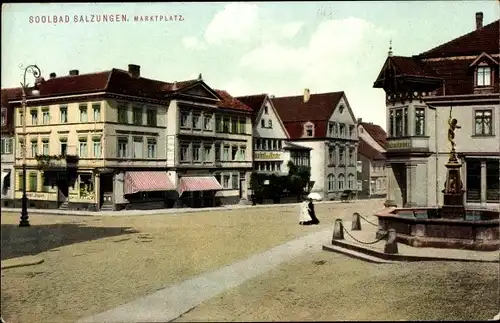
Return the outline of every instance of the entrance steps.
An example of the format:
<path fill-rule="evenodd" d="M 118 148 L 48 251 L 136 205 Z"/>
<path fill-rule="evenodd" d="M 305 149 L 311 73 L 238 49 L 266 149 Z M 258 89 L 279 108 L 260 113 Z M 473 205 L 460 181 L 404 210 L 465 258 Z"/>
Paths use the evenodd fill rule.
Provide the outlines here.
<path fill-rule="evenodd" d="M 68 201 L 64 201 L 59 207 L 60 210 L 66 210 L 70 209 L 68 207 Z"/>
<path fill-rule="evenodd" d="M 111 203 L 103 203 L 100 208 L 100 211 L 114 211 L 113 204 Z"/>

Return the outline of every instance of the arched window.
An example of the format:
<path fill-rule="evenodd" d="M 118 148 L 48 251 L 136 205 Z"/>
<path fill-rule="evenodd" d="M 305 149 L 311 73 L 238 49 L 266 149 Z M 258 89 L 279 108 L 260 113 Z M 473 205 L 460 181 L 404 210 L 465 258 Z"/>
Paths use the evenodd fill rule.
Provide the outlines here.
<path fill-rule="evenodd" d="M 335 190 L 336 189 L 335 182 L 335 176 L 333 174 L 329 174 L 327 177 L 328 185 L 328 191 L 331 192 Z"/>
<path fill-rule="evenodd" d="M 348 175 L 348 189 L 354 189 L 354 179 L 355 177 L 352 173 Z"/>
<path fill-rule="evenodd" d="M 344 190 L 344 188 L 345 176 L 343 174 L 339 174 L 338 179 L 338 189 L 340 190 Z"/>

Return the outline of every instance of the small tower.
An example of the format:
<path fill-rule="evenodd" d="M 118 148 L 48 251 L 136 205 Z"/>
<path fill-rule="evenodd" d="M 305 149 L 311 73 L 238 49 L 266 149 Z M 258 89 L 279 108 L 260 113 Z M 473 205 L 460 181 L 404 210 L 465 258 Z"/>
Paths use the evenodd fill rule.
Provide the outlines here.
<path fill-rule="evenodd" d="M 202 74 L 200 73 L 197 80 L 200 81 L 202 81 Z"/>
<path fill-rule="evenodd" d="M 389 47 L 388 56 L 391 57 L 393 56 L 392 45 L 392 38 L 391 38 L 389 43 Z"/>

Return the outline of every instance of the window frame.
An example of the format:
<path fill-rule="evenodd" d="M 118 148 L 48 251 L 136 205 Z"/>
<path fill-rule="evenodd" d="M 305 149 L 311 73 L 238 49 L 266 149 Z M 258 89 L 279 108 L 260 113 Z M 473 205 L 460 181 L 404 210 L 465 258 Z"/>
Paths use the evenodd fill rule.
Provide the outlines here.
<path fill-rule="evenodd" d="M 480 107 L 482 108 L 474 108 L 473 111 L 473 137 L 488 137 L 495 136 L 494 131 L 494 121 L 495 123 L 494 116 L 494 108 L 486 108 Z M 490 126 L 489 127 L 489 133 L 485 133 L 484 128 L 485 130 L 485 125 L 484 120 L 487 119 L 484 115 L 485 113 L 489 113 Z M 482 122 L 481 126 L 482 130 L 481 132 L 477 132 L 477 124 L 476 124 L 478 119 L 482 120 Z M 478 117 L 478 112 L 484 114 L 480 117 Z"/>

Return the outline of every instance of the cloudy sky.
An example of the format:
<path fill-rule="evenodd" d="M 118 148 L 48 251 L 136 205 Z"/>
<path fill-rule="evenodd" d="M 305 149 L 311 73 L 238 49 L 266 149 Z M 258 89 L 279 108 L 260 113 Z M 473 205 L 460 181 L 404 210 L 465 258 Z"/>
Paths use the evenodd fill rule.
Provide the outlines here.
<path fill-rule="evenodd" d="M 52 72 L 63 76 L 73 69 L 88 73 L 116 68 L 127 69 L 128 64 L 139 64 L 144 77 L 169 81 L 177 81 L 196 78 L 200 72 L 210 87 L 226 90 L 235 96 L 268 92 L 277 96 L 302 94 L 305 87 L 316 93 L 344 90 L 356 117 L 385 126 L 385 107 L 383 91 L 371 87 L 387 55 L 390 38 L 395 56 L 417 54 L 473 30 L 475 26 L 475 12 L 484 12 L 484 25 L 499 18 L 498 1 L 458 1 L 314 2 L 157 3 L 85 4 L 4 4 L 2 11 L 2 88 L 17 86 L 22 78 L 22 71 L 18 65 L 38 64 L 46 78 Z M 127 22 L 75 22 L 75 16 L 90 19 L 107 14 L 126 15 Z M 149 16 L 182 15 L 182 21 L 160 21 L 134 21 L 134 16 Z M 70 20 L 66 23 L 35 23 L 39 20 L 55 15 Z"/>

